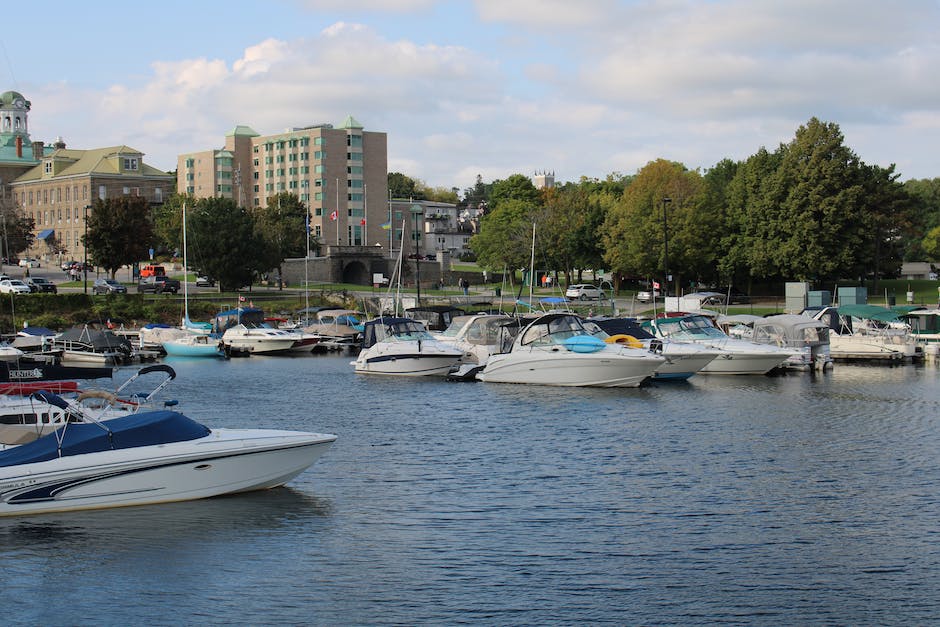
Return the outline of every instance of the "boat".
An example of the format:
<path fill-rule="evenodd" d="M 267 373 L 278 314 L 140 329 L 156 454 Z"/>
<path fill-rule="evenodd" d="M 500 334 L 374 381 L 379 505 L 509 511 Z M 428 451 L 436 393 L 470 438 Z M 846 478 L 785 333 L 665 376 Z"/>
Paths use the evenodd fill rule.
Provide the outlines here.
<path fill-rule="evenodd" d="M 114 391 L 95 388 L 80 390 L 77 381 L 42 381 L 0 384 L 0 448 L 30 442 L 57 429 L 76 418 L 80 412 L 94 412 L 94 417 L 100 421 L 139 412 L 145 408 L 154 408 L 156 395 L 177 375 L 169 365 L 159 364 L 141 368 Z M 68 409 L 48 402 L 33 395 L 41 391 L 55 393 L 67 400 Z M 138 380 L 142 378 L 150 384 L 146 390 L 140 390 Z M 165 406 L 174 406 L 176 401 L 165 401 Z M 160 377 L 153 383 L 152 373 Z"/>
<path fill-rule="evenodd" d="M 432 335 L 440 341 L 451 344 L 462 352 L 462 357 L 447 375 L 449 379 L 460 381 L 475 380 L 478 373 L 483 369 L 490 355 L 500 352 L 503 335 L 503 328 L 507 325 L 515 325 L 521 329 L 521 319 L 504 314 L 472 314 L 455 316 L 445 331 Z"/>
<path fill-rule="evenodd" d="M 757 343 L 783 347 L 794 352 L 782 366 L 786 368 L 805 371 L 812 370 L 824 370 L 832 368 L 833 364 L 830 352 L 829 329 L 825 323 L 801 315 L 789 314 L 780 314 L 757 319 L 752 324 L 751 340 Z"/>
<path fill-rule="evenodd" d="M 767 374 L 784 364 L 794 352 L 790 350 L 730 337 L 715 325 L 710 318 L 700 314 L 667 316 L 644 321 L 641 326 L 659 339 L 664 340 L 694 343 L 720 350 L 720 354 L 699 371 L 703 374 L 723 374 L 748 375 Z"/>
<path fill-rule="evenodd" d="M 53 337 L 52 343 L 53 349 L 62 349 L 62 360 L 68 362 L 80 362 L 103 366 L 123 363 L 129 359 L 133 353 L 131 342 L 127 339 L 119 336 L 107 329 L 95 329 L 87 325 L 75 326 Z"/>
<path fill-rule="evenodd" d="M 620 343 L 661 353 L 667 360 L 654 374 L 653 379 L 657 381 L 679 381 L 686 380 L 700 371 L 721 354 L 721 350 L 689 342 L 657 339 L 640 325 L 636 320 L 628 318 L 591 318 L 585 321 L 585 326 L 595 335 L 610 343 Z M 599 333 L 593 331 L 590 325 L 597 325 Z"/>
<path fill-rule="evenodd" d="M 435 339 L 419 321 L 407 318 L 385 316 L 365 322 L 360 351 L 356 360 L 352 362 L 356 373 L 404 376 L 445 376 L 463 355 L 462 351 L 448 344 Z"/>
<path fill-rule="evenodd" d="M 303 327 L 303 332 L 320 337 L 319 345 L 325 348 L 350 348 L 360 343 L 363 329 L 363 315 L 356 311 L 339 308 L 330 308 L 312 311 L 314 318 L 310 323 Z"/>
<path fill-rule="evenodd" d="M 591 334 L 577 315 L 565 313 L 553 313 L 540 316 L 528 323 L 513 340 L 509 351 L 491 355 L 483 368 L 477 375 L 478 379 L 487 382 L 589 387 L 637 387 L 650 378 L 666 361 L 664 357 L 649 350 L 621 344 L 607 343 Z"/>
<path fill-rule="evenodd" d="M 422 305 L 405 309 L 404 314 L 405 317 L 421 321 L 429 332 L 442 331 L 446 330 L 452 322 L 455 317 L 465 315 L 467 312 L 463 309 L 450 305 Z"/>
<path fill-rule="evenodd" d="M 251 307 L 238 307 L 217 314 L 213 323 L 213 332 L 219 336 L 229 354 L 266 354 L 271 355 L 292 353 L 296 343 L 302 339 L 295 331 L 274 328 L 265 325 L 263 309 Z"/>
<path fill-rule="evenodd" d="M 205 334 L 186 334 L 163 342 L 162 346 L 167 355 L 173 357 L 211 357 L 226 358 L 226 354 L 224 342 L 218 338 Z"/>
<path fill-rule="evenodd" d="M 0 361 L 7 362 L 15 362 L 25 356 L 24 351 L 6 341 L 2 341 L 0 344 Z"/>
<path fill-rule="evenodd" d="M 275 487 L 286 483 L 316 462 L 336 440 L 336 435 L 268 429 L 211 429 L 174 410 L 164 409 L 142 412 L 103 421 L 77 411 L 62 398 L 51 393 L 37 392 L 44 402 L 56 405 L 65 411 L 78 413 L 77 420 L 31 442 L 0 451 L 0 516 L 8 516 L 129 506 L 191 500 Z"/>
<path fill-rule="evenodd" d="M 889 362 L 910 361 L 922 355 L 922 350 L 912 335 L 910 325 L 902 320 L 896 311 L 880 306 L 863 304 L 807 308 L 800 314 L 824 322 L 829 328 L 830 353 L 833 360 L 858 361 L 885 361 Z"/>

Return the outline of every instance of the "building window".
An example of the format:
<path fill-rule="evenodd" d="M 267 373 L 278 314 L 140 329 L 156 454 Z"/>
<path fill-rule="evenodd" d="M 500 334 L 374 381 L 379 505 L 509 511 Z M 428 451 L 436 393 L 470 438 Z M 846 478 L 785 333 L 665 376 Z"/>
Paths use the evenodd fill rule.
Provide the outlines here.
<path fill-rule="evenodd" d="M 52 174 L 53 172 L 53 164 L 51 160 L 50 161 L 46 161 L 44 164 L 44 170 L 45 174 Z"/>
<path fill-rule="evenodd" d="M 107 192 L 106 187 L 105 185 L 99 185 L 98 194 L 98 198 L 101 200 L 106 200 L 107 196 Z"/>
<path fill-rule="evenodd" d="M 356 152 L 350 152 L 352 153 L 347 153 L 347 160 L 350 161 L 362 161 L 362 153 Z"/>
<path fill-rule="evenodd" d="M 134 171 L 138 170 L 138 158 L 125 157 L 123 160 L 124 166 L 124 170 L 130 171 Z"/>

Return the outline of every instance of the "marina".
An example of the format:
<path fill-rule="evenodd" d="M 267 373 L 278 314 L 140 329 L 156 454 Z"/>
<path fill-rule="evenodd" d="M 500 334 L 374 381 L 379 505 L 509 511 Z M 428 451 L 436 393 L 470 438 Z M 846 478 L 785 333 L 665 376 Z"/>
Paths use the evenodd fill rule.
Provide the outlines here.
<path fill-rule="evenodd" d="M 940 617 L 940 591 L 934 581 L 940 562 L 933 540 L 940 508 L 936 452 L 940 447 L 940 371 L 934 362 L 896 366 L 841 363 L 823 373 L 795 372 L 779 376 L 704 376 L 631 388 L 568 388 L 357 375 L 346 354 L 220 360 L 166 358 L 178 374 L 171 391 L 183 411 L 219 428 L 294 429 L 338 434 L 338 439 L 322 459 L 283 488 L 201 501 L 2 519 L 3 600 L 18 606 L 14 622 L 25 624 L 75 623 L 326 624 L 677 624 L 731 622 L 753 624 L 926 624 Z M 99 591 L 118 588 L 134 602 L 101 605 Z M 136 370 L 122 367 L 105 385 L 116 386 Z M 49 594 L 35 595 L 52 580 L 70 582 Z"/>

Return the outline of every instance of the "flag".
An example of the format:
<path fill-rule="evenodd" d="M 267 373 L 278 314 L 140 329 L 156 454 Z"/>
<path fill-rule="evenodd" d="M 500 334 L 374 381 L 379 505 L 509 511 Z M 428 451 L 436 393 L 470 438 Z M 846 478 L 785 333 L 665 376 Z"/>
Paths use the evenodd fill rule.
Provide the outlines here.
<path fill-rule="evenodd" d="M 338 211 L 334 210 L 330 215 L 330 219 L 335 222 L 338 218 Z"/>
<path fill-rule="evenodd" d="M 389 230 L 391 229 L 391 225 L 390 222 L 387 222 L 380 225 L 383 230 Z"/>
<path fill-rule="evenodd" d="M 657 289 L 656 290 L 660 289 L 660 283 L 656 281 L 654 281 L 653 284 L 653 289 Z"/>
<path fill-rule="evenodd" d="M 245 302 L 246 300 L 247 299 L 243 296 L 239 296 L 239 302 Z"/>
<path fill-rule="evenodd" d="M 310 216 L 308 212 L 305 216 L 305 225 L 306 233 L 309 234 L 311 233 L 310 218 Z"/>
<path fill-rule="evenodd" d="M 362 218 L 360 224 L 363 226 L 367 225 L 366 224 L 366 219 L 364 218 Z"/>

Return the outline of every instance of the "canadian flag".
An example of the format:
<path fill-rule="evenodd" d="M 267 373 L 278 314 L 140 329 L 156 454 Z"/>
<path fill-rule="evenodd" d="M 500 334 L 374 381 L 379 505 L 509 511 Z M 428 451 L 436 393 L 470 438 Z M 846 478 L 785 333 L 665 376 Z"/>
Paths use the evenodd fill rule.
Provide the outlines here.
<path fill-rule="evenodd" d="M 660 283 L 656 281 L 654 281 L 653 284 L 653 289 L 657 289 L 656 290 L 660 289 Z"/>
<path fill-rule="evenodd" d="M 239 302 L 245 302 L 246 300 L 247 299 L 243 296 L 239 296 Z"/>
<path fill-rule="evenodd" d="M 334 210 L 330 215 L 330 219 L 335 222 L 338 218 L 338 211 Z"/>
<path fill-rule="evenodd" d="M 361 220 L 361 225 L 364 226 L 366 225 L 366 220 L 367 219 L 363 218 Z"/>

